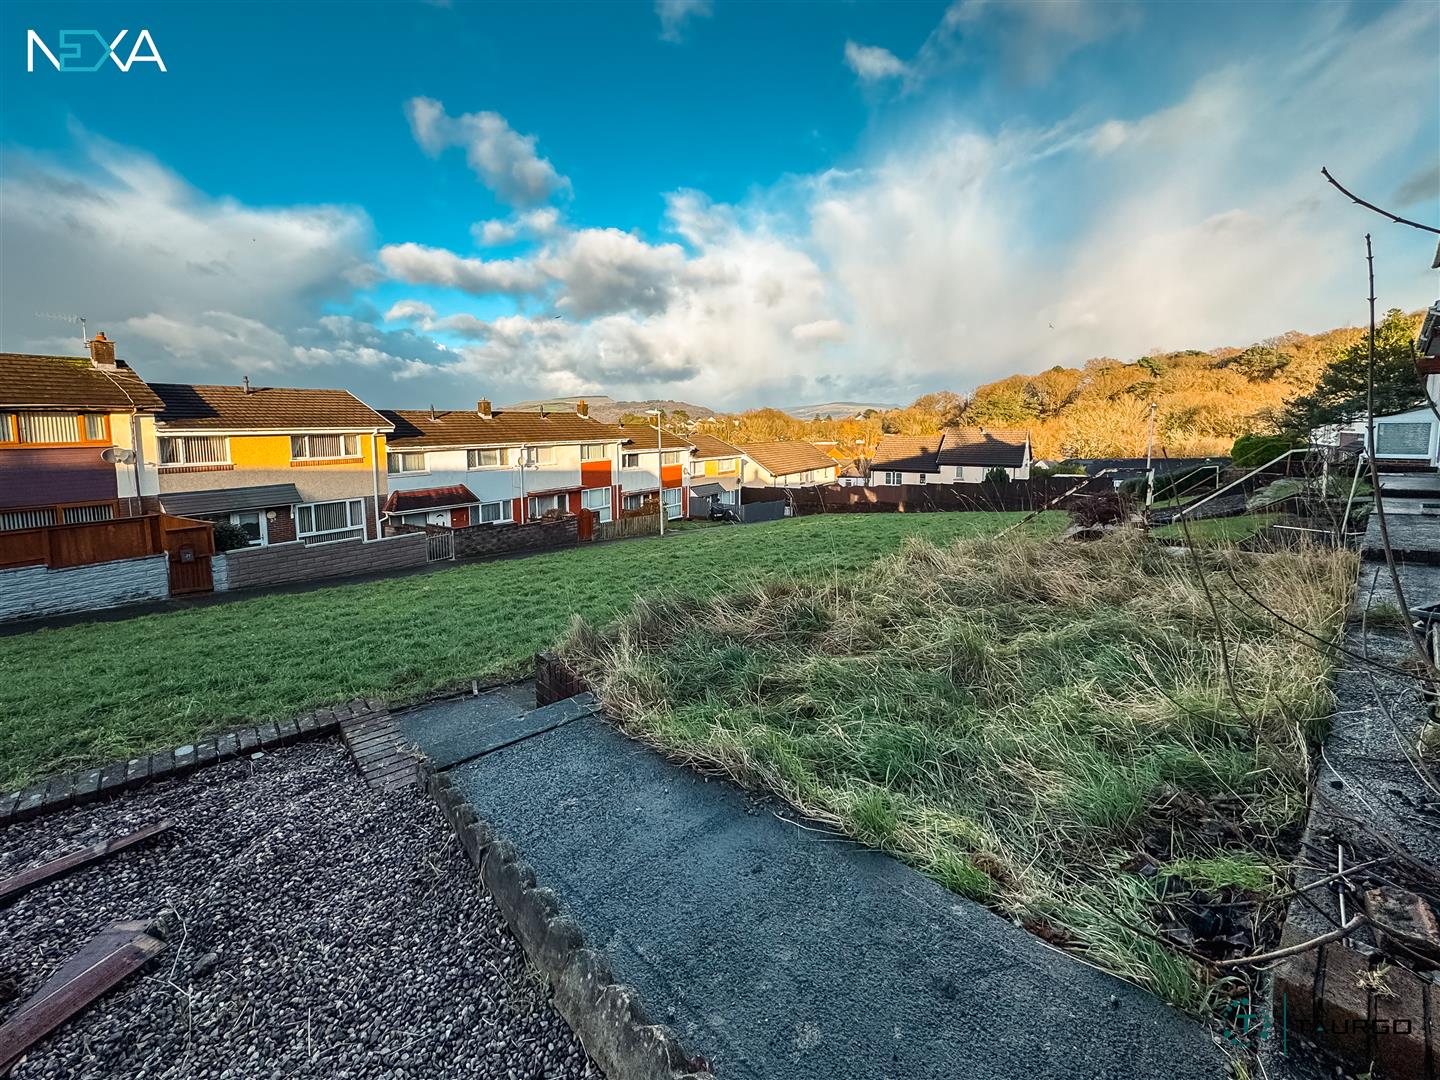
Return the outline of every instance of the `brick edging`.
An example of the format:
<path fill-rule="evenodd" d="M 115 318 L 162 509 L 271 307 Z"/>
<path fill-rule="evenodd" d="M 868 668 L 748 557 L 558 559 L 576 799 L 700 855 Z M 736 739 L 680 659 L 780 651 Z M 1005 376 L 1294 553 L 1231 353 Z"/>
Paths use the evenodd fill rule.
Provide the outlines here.
<path fill-rule="evenodd" d="M 262 750 L 271 750 L 302 740 L 331 735 L 339 731 L 342 722 L 386 709 L 379 699 L 356 699 L 331 707 L 319 709 L 288 720 L 236 728 L 165 751 L 114 762 L 99 767 L 56 774 L 20 791 L 0 795 L 0 827 L 81 805 Z"/>
<path fill-rule="evenodd" d="M 690 1055 L 670 1027 L 652 1022 L 635 988 L 617 981 L 604 953 L 586 944 L 583 929 L 563 913 L 556 893 L 537 884 L 535 873 L 513 845 L 477 816 L 448 777 L 421 761 L 416 772 L 424 791 L 433 799 L 452 828 L 508 926 L 552 988 L 554 1004 L 606 1075 L 634 1080 L 714 1080 L 706 1060 Z"/>

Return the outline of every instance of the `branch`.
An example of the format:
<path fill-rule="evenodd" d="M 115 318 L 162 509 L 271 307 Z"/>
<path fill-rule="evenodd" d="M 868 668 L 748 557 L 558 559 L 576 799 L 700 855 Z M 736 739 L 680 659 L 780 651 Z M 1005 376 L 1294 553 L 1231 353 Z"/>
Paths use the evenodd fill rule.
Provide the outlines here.
<path fill-rule="evenodd" d="M 1301 943 L 1264 953 L 1224 960 L 1212 961 L 1214 967 L 1225 968 L 1243 966 L 1269 962 L 1287 958 L 1324 945 L 1347 936 L 1364 925 L 1369 921 L 1365 915 L 1356 914 L 1339 928 Z"/>
<path fill-rule="evenodd" d="M 1353 202 L 1377 213 L 1398 224 L 1402 224 L 1416 229 L 1434 234 L 1440 234 L 1440 228 L 1438 228 L 1400 217 L 1384 209 L 1356 196 L 1339 183 L 1329 172 L 1327 168 L 1322 167 L 1321 173 L 1328 182 Z"/>

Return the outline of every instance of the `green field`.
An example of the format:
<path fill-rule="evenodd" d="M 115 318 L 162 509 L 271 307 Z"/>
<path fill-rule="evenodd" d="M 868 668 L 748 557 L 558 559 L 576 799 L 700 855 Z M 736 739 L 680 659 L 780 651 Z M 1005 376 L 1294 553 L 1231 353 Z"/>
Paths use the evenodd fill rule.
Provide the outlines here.
<path fill-rule="evenodd" d="M 13 790 L 49 773 L 179 744 L 211 729 L 296 715 L 307 709 L 359 696 L 405 701 L 472 679 L 488 680 L 525 673 L 533 652 L 550 644 L 577 614 L 602 625 L 642 596 L 676 593 L 701 596 L 754 581 L 793 575 L 839 579 L 898 549 L 906 536 L 921 535 L 936 542 L 992 533 L 1022 516 L 1001 514 L 875 515 L 806 517 L 761 525 L 696 529 L 661 538 L 619 542 L 518 559 L 458 566 L 441 572 L 295 594 L 268 596 L 109 623 L 89 623 L 0 639 L 0 790 Z M 1058 530 L 1064 517 L 1053 513 L 1026 526 L 1028 532 Z"/>

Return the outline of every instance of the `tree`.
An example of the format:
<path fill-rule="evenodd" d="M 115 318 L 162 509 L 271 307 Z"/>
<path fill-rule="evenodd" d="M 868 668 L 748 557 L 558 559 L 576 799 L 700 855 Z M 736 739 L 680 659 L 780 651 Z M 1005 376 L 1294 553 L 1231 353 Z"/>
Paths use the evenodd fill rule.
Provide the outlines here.
<path fill-rule="evenodd" d="M 1365 415 L 1369 364 L 1369 332 L 1340 353 L 1339 357 L 1323 372 L 1313 391 L 1295 398 L 1286 404 L 1280 420 L 1285 431 L 1297 436 L 1306 436 L 1318 428 L 1355 421 Z M 1416 323 L 1414 316 L 1393 308 L 1386 315 L 1375 331 L 1375 371 L 1374 404 L 1376 415 L 1385 415 L 1404 411 L 1424 404 L 1423 385 L 1416 369 L 1414 346 Z"/>

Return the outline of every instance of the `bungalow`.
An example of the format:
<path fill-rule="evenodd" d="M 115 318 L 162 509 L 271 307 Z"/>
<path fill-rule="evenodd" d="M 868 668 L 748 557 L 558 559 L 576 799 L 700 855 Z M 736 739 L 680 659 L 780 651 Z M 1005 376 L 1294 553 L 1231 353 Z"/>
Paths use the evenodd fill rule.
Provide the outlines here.
<path fill-rule="evenodd" d="M 665 510 L 666 518 L 672 520 L 686 516 L 688 504 L 689 472 L 693 444 L 691 440 L 649 425 L 631 425 L 620 426 L 627 441 L 623 449 L 620 476 L 623 510 L 638 509 L 658 494 Z"/>
<path fill-rule="evenodd" d="M 378 511 L 385 492 L 382 464 L 392 423 L 345 390 L 252 387 L 247 378 L 242 385 L 151 384 L 165 406 L 158 419 L 160 502 L 169 513 L 237 524 L 255 546 L 297 541 L 314 544 L 351 539 L 379 539 Z"/>
<path fill-rule="evenodd" d="M 574 411 L 497 410 L 482 398 L 475 411 L 381 410 L 394 431 L 389 440 L 386 470 L 390 493 L 384 508 L 387 521 L 412 525 L 437 524 L 455 527 L 486 523 L 522 523 L 544 517 L 548 513 L 592 509 L 603 523 L 619 515 L 621 492 L 618 466 L 627 434 L 617 427 L 590 418 L 585 401 L 577 402 Z"/>
<path fill-rule="evenodd" d="M 164 404 L 128 365 L 116 359 L 114 343 L 101 332 L 88 342 L 89 356 L 80 357 L 0 353 L 0 531 L 137 515 L 158 510 L 157 452 L 154 421 Z"/>
<path fill-rule="evenodd" d="M 802 487 L 836 483 L 838 464 L 835 460 L 811 443 L 798 441 L 775 441 L 739 446 L 742 456 L 742 485 L 754 487 Z"/>
<path fill-rule="evenodd" d="M 1380 465 L 1420 465 L 1433 469 L 1440 466 L 1440 427 L 1435 410 L 1440 404 L 1440 301 L 1428 309 L 1416 343 L 1416 364 L 1418 373 L 1423 380 L 1429 403 L 1401 413 L 1375 417 L 1375 458 Z M 1365 421 L 1360 419 L 1339 429 L 1340 446 L 1353 445 L 1363 447 L 1367 438 Z"/>
<path fill-rule="evenodd" d="M 869 486 L 923 485 L 940 481 L 940 469 L 937 458 L 943 437 L 937 433 L 917 436 L 892 434 L 882 436 L 871 462 Z"/>
<path fill-rule="evenodd" d="M 688 436 L 695 450 L 691 456 L 689 470 L 692 494 L 703 495 L 722 506 L 733 507 L 739 504 L 739 488 L 741 484 L 741 451 L 736 447 L 714 436 L 696 433 Z"/>
<path fill-rule="evenodd" d="M 869 482 L 871 486 L 938 483 L 980 483 L 998 468 L 1011 480 L 1029 480 L 1031 460 L 1029 432 L 1024 430 L 990 430 L 983 428 L 949 428 L 937 434 L 918 436 L 887 435 L 883 436 L 872 463 Z"/>

